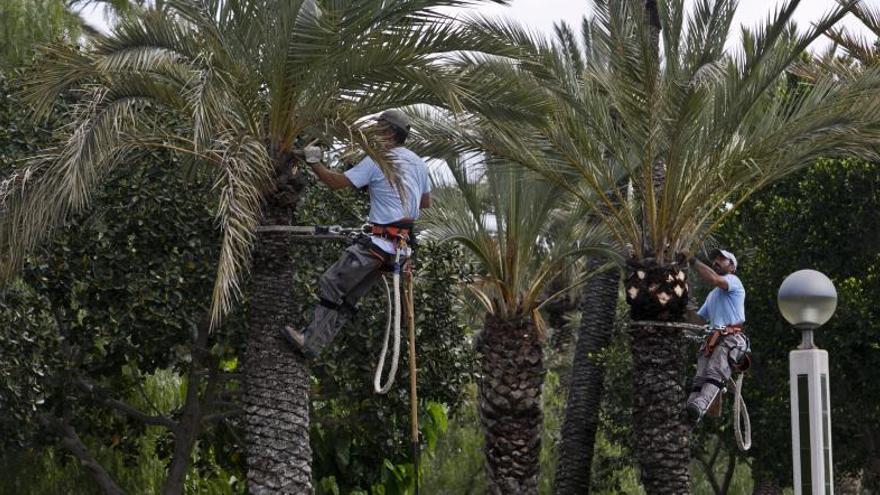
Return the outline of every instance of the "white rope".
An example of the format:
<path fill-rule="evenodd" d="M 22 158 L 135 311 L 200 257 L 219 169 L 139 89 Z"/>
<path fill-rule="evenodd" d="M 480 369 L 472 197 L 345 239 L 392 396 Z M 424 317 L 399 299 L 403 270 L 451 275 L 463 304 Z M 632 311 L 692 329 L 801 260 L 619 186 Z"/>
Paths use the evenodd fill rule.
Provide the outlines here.
<path fill-rule="evenodd" d="M 392 321 L 392 301 L 387 280 L 384 276 L 382 277 L 385 284 L 386 294 L 388 301 L 386 327 L 382 348 L 374 377 L 373 385 L 375 393 L 380 394 L 384 394 L 389 391 L 394 382 L 398 366 L 399 360 L 401 329 L 400 267 L 399 263 L 401 250 L 397 248 L 395 262 L 395 270 L 393 274 L 394 296 L 393 321 L 394 323 L 394 341 L 391 364 L 387 383 L 383 386 L 381 383 L 381 378 L 384 367 L 388 346 L 389 335 L 391 331 Z"/>
<path fill-rule="evenodd" d="M 734 432 L 737 445 L 740 450 L 744 452 L 749 450 L 751 446 L 751 429 L 750 420 L 745 402 L 742 397 L 742 383 L 744 374 L 740 373 L 737 378 L 733 381 L 734 395 L 733 414 Z"/>

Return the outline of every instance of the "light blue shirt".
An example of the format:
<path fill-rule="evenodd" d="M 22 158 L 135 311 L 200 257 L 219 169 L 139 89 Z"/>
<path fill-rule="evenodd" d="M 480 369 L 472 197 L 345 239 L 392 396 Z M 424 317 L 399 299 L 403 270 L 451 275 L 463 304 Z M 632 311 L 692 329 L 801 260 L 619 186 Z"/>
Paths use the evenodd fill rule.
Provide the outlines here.
<path fill-rule="evenodd" d="M 745 298 L 744 286 L 738 277 L 732 274 L 728 274 L 723 277 L 727 282 L 728 286 L 727 290 L 717 287 L 710 292 L 704 303 L 698 312 L 700 316 L 709 322 L 714 327 L 745 323 L 745 312 L 744 308 Z"/>
<path fill-rule="evenodd" d="M 419 216 L 419 205 L 422 196 L 431 190 L 427 166 L 419 156 L 405 147 L 396 147 L 388 152 L 395 166 L 405 193 L 402 197 L 386 178 L 378 164 L 370 156 L 366 157 L 354 167 L 345 172 L 345 175 L 356 188 L 368 186 L 370 198 L 369 222 L 377 224 L 389 224 L 405 219 L 416 220 Z M 374 237 L 373 242 L 388 252 L 393 252 L 394 248 L 389 241 Z"/>

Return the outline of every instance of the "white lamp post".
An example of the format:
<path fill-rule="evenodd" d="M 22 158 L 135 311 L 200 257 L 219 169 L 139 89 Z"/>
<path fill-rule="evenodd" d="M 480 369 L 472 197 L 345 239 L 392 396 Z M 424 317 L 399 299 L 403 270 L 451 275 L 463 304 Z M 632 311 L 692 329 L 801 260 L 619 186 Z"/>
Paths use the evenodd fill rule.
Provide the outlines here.
<path fill-rule="evenodd" d="M 828 355 L 827 351 L 816 348 L 813 339 L 814 330 L 829 320 L 835 311 L 837 303 L 836 289 L 830 279 L 822 273 L 812 270 L 801 270 L 791 274 L 783 281 L 778 293 L 778 306 L 784 318 L 802 332 L 802 343 L 797 349 L 790 352 L 790 384 L 794 485 L 794 495 L 833 495 L 833 483 Z"/>

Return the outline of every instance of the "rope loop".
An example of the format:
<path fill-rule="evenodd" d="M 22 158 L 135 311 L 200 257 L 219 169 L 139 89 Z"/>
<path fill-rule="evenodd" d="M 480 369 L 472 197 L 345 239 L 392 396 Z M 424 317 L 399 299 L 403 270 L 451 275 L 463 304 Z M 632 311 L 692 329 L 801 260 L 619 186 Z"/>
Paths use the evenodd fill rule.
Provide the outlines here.
<path fill-rule="evenodd" d="M 400 274 L 400 265 L 401 249 L 396 249 L 393 277 L 394 295 L 392 309 L 392 299 L 387 279 L 383 276 L 388 304 L 386 326 L 382 348 L 373 381 L 375 394 L 385 394 L 391 389 L 398 369 L 401 333 L 401 311 Z M 392 325 L 392 319 L 394 330 L 394 341 L 388 380 L 385 385 L 381 383 Z"/>
<path fill-rule="evenodd" d="M 742 395 L 742 385 L 744 374 L 740 373 L 735 380 L 731 380 L 733 384 L 734 399 L 733 410 L 733 423 L 735 439 L 738 447 L 740 451 L 745 452 L 749 450 L 751 446 L 751 426 L 748 411 Z"/>

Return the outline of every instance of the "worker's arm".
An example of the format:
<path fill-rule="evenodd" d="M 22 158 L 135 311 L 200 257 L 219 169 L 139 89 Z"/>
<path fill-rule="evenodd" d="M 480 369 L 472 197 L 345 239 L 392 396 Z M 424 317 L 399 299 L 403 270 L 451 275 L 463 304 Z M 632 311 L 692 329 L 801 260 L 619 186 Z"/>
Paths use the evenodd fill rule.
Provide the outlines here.
<path fill-rule="evenodd" d="M 695 258 L 693 260 L 693 266 L 700 278 L 710 283 L 715 286 L 723 289 L 728 291 L 729 287 L 727 280 L 722 276 L 717 274 L 712 268 Z"/>
<path fill-rule="evenodd" d="M 330 170 L 330 169 L 320 163 L 309 163 L 312 169 L 321 181 L 333 190 L 337 190 L 347 187 L 353 187 L 352 182 L 344 174 Z"/>
<path fill-rule="evenodd" d="M 323 165 L 323 150 L 317 146 L 309 145 L 304 148 L 303 152 L 306 163 L 311 167 L 320 180 L 333 190 L 339 189 L 352 186 L 352 183 L 344 174 L 333 171 Z"/>
<path fill-rule="evenodd" d="M 419 208 L 420 210 L 430 208 L 432 204 L 432 200 L 430 192 L 429 192 L 422 194 L 420 201 Z"/>

